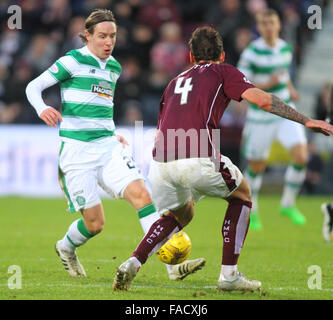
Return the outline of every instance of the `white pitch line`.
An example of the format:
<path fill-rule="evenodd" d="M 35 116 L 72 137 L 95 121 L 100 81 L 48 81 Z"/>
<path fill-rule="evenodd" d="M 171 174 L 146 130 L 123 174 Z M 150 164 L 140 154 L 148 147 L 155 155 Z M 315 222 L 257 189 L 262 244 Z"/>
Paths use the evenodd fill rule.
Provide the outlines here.
<path fill-rule="evenodd" d="M 60 283 L 56 284 L 48 283 L 44 284 L 38 283 L 32 283 L 24 284 L 23 282 L 22 287 L 71 287 L 100 287 L 111 288 L 114 286 L 111 284 L 82 284 Z M 133 285 L 132 288 L 143 289 L 149 289 L 161 287 L 163 288 L 170 289 L 215 289 L 218 287 L 214 286 L 196 286 L 174 285 L 165 285 L 161 286 L 147 285 Z M 333 292 L 333 288 L 312 289 L 292 287 L 271 287 L 267 288 L 262 288 L 263 290 L 284 291 L 310 291 L 308 292 L 314 291 L 318 291 Z M 0 287 L 4 287 L 9 286 L 6 284 L 0 284 Z"/>

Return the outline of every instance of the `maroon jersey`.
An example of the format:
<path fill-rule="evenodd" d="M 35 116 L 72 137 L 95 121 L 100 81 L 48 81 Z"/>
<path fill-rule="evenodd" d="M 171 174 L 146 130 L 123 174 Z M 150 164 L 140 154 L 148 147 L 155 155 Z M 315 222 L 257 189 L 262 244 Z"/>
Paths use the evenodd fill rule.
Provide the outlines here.
<path fill-rule="evenodd" d="M 242 100 L 241 95 L 246 89 L 254 87 L 239 70 L 228 64 L 201 63 L 195 65 L 190 69 L 180 74 L 169 83 L 161 98 L 157 131 L 153 153 L 153 159 L 164 162 L 182 158 L 203 157 L 211 157 L 219 148 L 214 146 L 214 136 L 218 135 L 220 120 L 231 99 L 238 101 Z"/>

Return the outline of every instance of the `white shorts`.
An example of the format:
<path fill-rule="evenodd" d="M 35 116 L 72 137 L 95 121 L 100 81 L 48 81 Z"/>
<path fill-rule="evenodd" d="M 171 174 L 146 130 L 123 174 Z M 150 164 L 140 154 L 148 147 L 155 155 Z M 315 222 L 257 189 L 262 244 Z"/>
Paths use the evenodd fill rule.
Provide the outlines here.
<path fill-rule="evenodd" d="M 152 198 L 160 214 L 168 210 L 174 210 L 183 206 L 191 200 L 197 201 L 206 196 L 225 198 L 238 188 L 243 178 L 243 176 L 239 169 L 231 162 L 229 158 L 222 156 L 221 161 L 221 165 L 217 166 L 208 158 L 196 158 L 184 159 L 163 163 L 152 160 L 148 177 L 152 192 Z"/>
<path fill-rule="evenodd" d="M 272 143 L 276 140 L 282 144 L 289 151 L 293 146 L 307 143 L 304 126 L 291 120 L 283 119 L 267 123 L 259 123 L 248 121 L 245 126 L 243 132 L 243 153 L 245 158 L 249 160 L 264 160 L 268 158 Z"/>
<path fill-rule="evenodd" d="M 123 197 L 123 193 L 127 186 L 133 181 L 143 178 L 130 153 L 125 147 L 125 150 L 115 137 L 109 137 L 96 142 L 62 142 L 59 154 L 59 182 L 67 198 L 69 206 L 68 211 L 73 212 L 93 207 L 101 202 L 98 186 L 99 186 L 112 197 Z"/>

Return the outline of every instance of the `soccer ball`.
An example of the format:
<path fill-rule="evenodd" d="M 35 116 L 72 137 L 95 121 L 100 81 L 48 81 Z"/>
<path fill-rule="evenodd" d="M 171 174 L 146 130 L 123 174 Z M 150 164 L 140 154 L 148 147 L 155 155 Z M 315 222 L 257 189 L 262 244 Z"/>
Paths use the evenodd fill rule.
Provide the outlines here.
<path fill-rule="evenodd" d="M 186 260 L 190 255 L 192 244 L 190 239 L 188 235 L 183 231 L 179 231 L 172 236 L 172 238 L 167 241 L 157 252 L 157 258 L 164 263 L 173 265 L 178 264 Z"/>

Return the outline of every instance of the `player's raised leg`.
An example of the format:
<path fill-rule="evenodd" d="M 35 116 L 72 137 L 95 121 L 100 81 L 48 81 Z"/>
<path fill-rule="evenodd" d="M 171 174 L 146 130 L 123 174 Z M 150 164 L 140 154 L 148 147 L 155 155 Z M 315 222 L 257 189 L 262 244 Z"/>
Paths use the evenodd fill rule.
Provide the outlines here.
<path fill-rule="evenodd" d="M 244 291 L 248 290 L 252 291 L 261 288 L 261 281 L 247 279 L 242 273 L 238 271 L 237 265 L 239 256 L 249 228 L 251 208 L 252 204 L 250 200 L 250 189 L 245 179 L 243 179 L 242 182 L 236 191 L 227 199 L 229 203 L 225 216 L 222 228 L 223 246 L 223 250 L 221 270 L 218 282 L 218 289 L 227 291 L 240 290 Z"/>
<path fill-rule="evenodd" d="M 156 208 L 152 201 L 151 197 L 144 184 L 143 180 L 136 180 L 131 183 L 126 189 L 124 193 L 124 197 L 127 201 L 131 203 L 133 207 L 137 210 L 139 219 L 143 230 L 145 234 L 148 232 L 152 224 L 160 218 L 160 216 L 156 209 Z M 182 280 L 189 275 L 201 269 L 205 264 L 206 260 L 203 258 L 197 258 L 199 259 L 187 260 L 180 264 L 174 265 L 169 265 L 165 264 L 170 280 Z"/>
<path fill-rule="evenodd" d="M 132 255 L 132 257 L 125 261 L 118 269 L 115 277 L 113 286 L 114 290 L 128 290 L 133 280 L 140 268 L 142 264 L 144 264 L 151 255 L 158 251 L 161 247 L 172 235 L 180 230 L 189 223 L 193 216 L 193 203 L 191 201 L 181 208 L 168 213 L 163 216 L 155 222 L 154 222 Z"/>
<path fill-rule="evenodd" d="M 73 222 L 70 226 L 67 232 L 63 238 L 57 242 L 55 247 L 56 251 L 60 258 L 66 270 L 70 276 L 77 277 L 85 277 L 86 273 L 78 258 L 76 253 L 76 249 L 86 243 L 90 239 L 94 236 L 102 231 L 104 223 L 104 213 L 103 209 L 102 204 L 100 204 L 88 209 L 82 209 L 83 218 L 78 219 Z"/>

